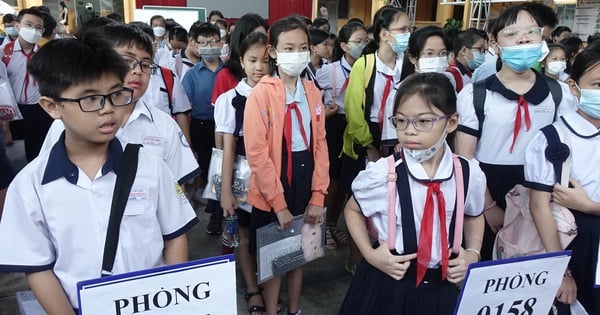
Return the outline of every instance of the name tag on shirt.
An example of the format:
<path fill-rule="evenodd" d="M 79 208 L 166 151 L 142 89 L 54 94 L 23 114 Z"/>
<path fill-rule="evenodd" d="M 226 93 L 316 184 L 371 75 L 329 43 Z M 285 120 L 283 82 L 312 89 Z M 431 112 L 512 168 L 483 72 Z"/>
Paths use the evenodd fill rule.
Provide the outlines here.
<path fill-rule="evenodd" d="M 554 111 L 554 106 L 550 105 L 536 105 L 538 106 L 533 106 L 533 112 L 536 113 L 549 113 L 553 111 Z"/>
<path fill-rule="evenodd" d="M 148 198 L 148 193 L 147 189 L 139 187 L 133 187 L 130 192 L 128 199 L 130 201 L 134 201 L 147 200 Z"/>
<path fill-rule="evenodd" d="M 142 144 L 144 145 L 157 146 L 161 146 L 161 148 L 164 144 L 165 140 L 163 137 L 153 136 L 142 136 Z"/>

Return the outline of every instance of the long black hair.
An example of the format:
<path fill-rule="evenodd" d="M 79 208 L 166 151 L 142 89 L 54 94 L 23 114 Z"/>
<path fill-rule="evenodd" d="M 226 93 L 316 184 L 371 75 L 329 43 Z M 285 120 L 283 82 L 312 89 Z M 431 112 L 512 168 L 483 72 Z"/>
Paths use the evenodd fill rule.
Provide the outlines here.
<path fill-rule="evenodd" d="M 258 27 L 262 26 L 268 32 L 269 26 L 263 18 L 257 14 L 249 13 L 242 16 L 238 21 L 233 31 L 229 37 L 229 42 L 230 54 L 229 59 L 225 62 L 224 67 L 228 69 L 233 76 L 239 81 L 245 76 L 240 63 L 240 45 L 243 40 Z"/>
<path fill-rule="evenodd" d="M 367 45 L 363 51 L 363 54 L 367 54 L 374 53 L 379 47 L 380 42 L 380 38 L 379 34 L 383 28 L 389 28 L 389 26 L 397 20 L 400 14 L 406 14 L 405 11 L 400 8 L 390 5 L 386 5 L 379 9 L 375 14 L 373 21 L 373 28 L 374 40 Z"/>
<path fill-rule="evenodd" d="M 364 25 L 358 22 L 349 22 L 342 27 L 339 32 L 338 36 L 334 42 L 333 53 L 333 57 L 332 59 L 334 62 L 339 60 L 343 57 L 345 53 L 341 47 L 341 43 L 347 43 L 356 30 L 363 29 L 366 33 L 366 29 Z"/>

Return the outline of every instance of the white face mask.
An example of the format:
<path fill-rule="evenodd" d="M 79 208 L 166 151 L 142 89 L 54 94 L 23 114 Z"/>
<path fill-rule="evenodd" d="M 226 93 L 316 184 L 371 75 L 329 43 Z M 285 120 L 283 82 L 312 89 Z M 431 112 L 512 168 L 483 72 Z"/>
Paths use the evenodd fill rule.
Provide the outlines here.
<path fill-rule="evenodd" d="M 27 43 L 32 44 L 37 44 L 37 42 L 41 39 L 42 35 L 43 34 L 39 31 L 33 28 L 25 27 L 21 27 L 19 30 L 19 37 L 26 41 Z"/>
<path fill-rule="evenodd" d="M 549 48 L 547 43 L 544 39 L 542 42 L 542 55 L 538 60 L 538 62 L 542 62 L 546 57 L 549 53 Z"/>
<path fill-rule="evenodd" d="M 429 57 L 427 58 L 421 58 L 418 60 L 419 66 L 416 72 L 423 73 L 435 72 L 440 73 L 444 72 L 448 67 L 448 57 Z"/>
<path fill-rule="evenodd" d="M 219 30 L 220 32 L 220 37 L 222 38 L 226 37 L 227 33 L 225 29 L 221 29 Z"/>
<path fill-rule="evenodd" d="M 310 51 L 305 51 L 303 52 L 288 52 L 284 53 L 280 52 L 277 53 L 276 66 L 277 64 L 279 70 L 285 74 L 294 77 L 300 75 L 308 65 L 310 61 Z"/>
<path fill-rule="evenodd" d="M 166 31 L 167 30 L 163 27 L 159 26 L 153 28 L 153 32 L 156 37 L 161 37 L 165 35 Z"/>
<path fill-rule="evenodd" d="M 562 73 L 566 68 L 566 61 L 554 61 L 550 62 L 547 62 L 546 66 L 546 70 L 549 74 L 553 75 L 557 75 Z"/>
<path fill-rule="evenodd" d="M 447 135 L 445 131 L 442 136 L 432 147 L 422 150 L 405 149 L 406 153 L 418 162 L 420 163 L 428 160 L 432 158 L 438 152 L 445 142 Z"/>

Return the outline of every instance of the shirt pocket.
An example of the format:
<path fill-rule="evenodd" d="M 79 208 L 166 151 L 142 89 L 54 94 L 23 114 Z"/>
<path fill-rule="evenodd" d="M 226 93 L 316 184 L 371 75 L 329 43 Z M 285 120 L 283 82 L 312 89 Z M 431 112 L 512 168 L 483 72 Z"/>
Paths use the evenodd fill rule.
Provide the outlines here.
<path fill-rule="evenodd" d="M 152 244 L 158 242 L 162 245 L 162 237 L 159 226 L 155 207 L 152 202 L 145 200 L 129 200 L 124 212 L 120 232 L 120 241 L 124 250 L 146 248 L 152 247 Z"/>

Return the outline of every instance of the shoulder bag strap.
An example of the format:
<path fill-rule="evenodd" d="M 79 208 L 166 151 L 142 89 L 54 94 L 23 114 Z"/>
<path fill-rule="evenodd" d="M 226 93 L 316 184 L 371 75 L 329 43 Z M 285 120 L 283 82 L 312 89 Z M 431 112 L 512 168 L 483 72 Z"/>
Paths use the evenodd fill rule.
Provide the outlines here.
<path fill-rule="evenodd" d="M 397 176 L 395 164 L 395 159 L 394 154 L 387 157 L 388 165 L 388 227 L 387 231 L 388 239 L 387 241 L 389 250 L 395 250 L 395 245 L 397 218 L 395 213 L 396 209 L 396 186 Z"/>
<path fill-rule="evenodd" d="M 479 139 L 482 134 L 483 124 L 485 117 L 484 111 L 486 95 L 487 91 L 486 90 L 486 80 L 480 80 L 482 81 L 477 81 L 473 83 L 473 101 L 475 113 L 478 119 L 479 125 Z"/>
<path fill-rule="evenodd" d="M 464 213 L 465 191 L 463 173 L 463 168 L 458 156 L 455 154 L 453 154 L 454 169 L 454 173 L 456 184 L 456 213 L 454 231 L 454 237 L 452 251 L 457 254 L 461 253 L 460 252 L 460 248 L 462 244 L 463 228 Z"/>
<path fill-rule="evenodd" d="M 138 152 L 141 145 L 137 144 L 127 144 L 123 154 L 121 165 L 119 166 L 113 195 L 109 220 L 104 250 L 101 277 L 112 275 L 112 271 L 113 267 L 119 238 L 120 226 L 125 208 L 131 188 L 135 178 L 138 164 Z"/>

